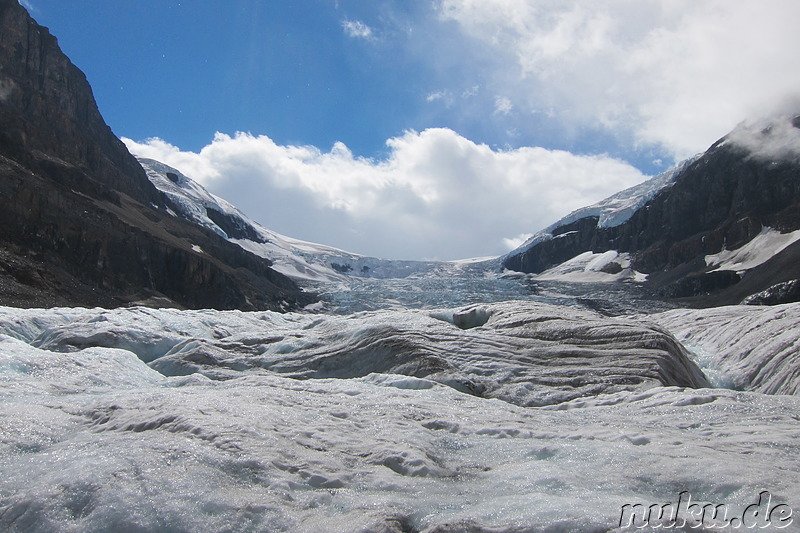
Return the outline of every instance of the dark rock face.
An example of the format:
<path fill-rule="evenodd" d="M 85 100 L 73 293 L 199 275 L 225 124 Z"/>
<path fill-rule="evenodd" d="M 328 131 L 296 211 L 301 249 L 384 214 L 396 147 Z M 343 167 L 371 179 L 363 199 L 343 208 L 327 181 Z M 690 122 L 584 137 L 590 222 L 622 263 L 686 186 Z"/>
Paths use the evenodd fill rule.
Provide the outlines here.
<path fill-rule="evenodd" d="M 240 218 L 211 208 L 206 208 L 207 216 L 227 234 L 229 238 L 250 240 L 259 243 L 264 243 L 266 242 L 255 228 L 248 224 Z"/>
<path fill-rule="evenodd" d="M 583 218 L 556 230 L 553 239 L 540 243 L 527 250 L 507 256 L 503 263 L 506 268 L 523 272 L 538 273 L 586 251 L 600 252 L 616 250 L 633 254 L 633 269 L 650 275 L 650 284 L 663 290 L 665 296 L 682 297 L 725 292 L 729 293 L 713 303 L 736 303 L 749 294 L 762 290 L 777 282 L 799 277 L 789 272 L 786 279 L 765 276 L 766 268 L 760 274 L 748 272 L 743 278 L 752 292 L 742 295 L 730 288 L 739 281 L 728 275 L 708 275 L 704 257 L 728 249 L 735 249 L 749 242 L 766 226 L 785 232 L 800 229 L 800 163 L 795 159 L 768 159 L 753 157 L 751 153 L 724 138 L 677 176 L 674 185 L 663 190 L 624 223 L 615 227 L 598 228 L 596 217 Z M 796 128 L 800 122 L 795 120 L 791 123 Z"/>
<path fill-rule="evenodd" d="M 800 279 L 796 279 L 790 281 L 782 282 L 774 285 L 763 291 L 750 296 L 741 303 L 748 305 L 776 305 L 788 303 L 800 302 Z"/>
<path fill-rule="evenodd" d="M 0 203 L 0 304 L 22 306 L 80 305 L 109 307 L 156 298 L 173 305 L 195 308 L 286 309 L 312 300 L 291 281 L 270 268 L 270 262 L 251 254 L 207 230 L 169 215 L 161 194 L 149 181 L 140 165 L 103 121 L 85 76 L 61 52 L 53 35 L 33 21 L 16 0 L 0 0 Z"/>

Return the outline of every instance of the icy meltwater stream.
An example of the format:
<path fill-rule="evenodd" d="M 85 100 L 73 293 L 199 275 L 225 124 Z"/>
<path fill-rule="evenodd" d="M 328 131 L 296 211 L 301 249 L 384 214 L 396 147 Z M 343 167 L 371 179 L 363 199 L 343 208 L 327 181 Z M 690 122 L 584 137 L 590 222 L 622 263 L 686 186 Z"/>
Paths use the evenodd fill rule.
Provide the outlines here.
<path fill-rule="evenodd" d="M 800 304 L 766 308 L 736 307 L 713 310 L 666 310 L 627 287 L 581 287 L 510 280 L 409 279 L 392 281 L 361 280 L 323 293 L 328 312 L 288 314 L 143 309 L 0 309 L 0 530 L 26 532 L 148 531 L 450 532 L 629 531 L 661 525 L 686 531 L 800 530 L 800 401 L 797 397 Z M 740 391 L 711 388 L 675 339 L 706 351 Z M 677 516 L 630 516 L 634 505 L 676 510 Z M 710 503 L 721 512 L 714 519 L 701 513 Z"/>

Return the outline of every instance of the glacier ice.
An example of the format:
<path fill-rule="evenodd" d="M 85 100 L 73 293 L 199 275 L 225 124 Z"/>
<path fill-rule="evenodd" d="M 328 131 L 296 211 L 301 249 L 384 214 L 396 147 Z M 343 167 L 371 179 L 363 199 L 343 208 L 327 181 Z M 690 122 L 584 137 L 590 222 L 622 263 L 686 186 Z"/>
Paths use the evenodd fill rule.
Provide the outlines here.
<path fill-rule="evenodd" d="M 800 427 L 792 416 L 800 407 L 798 398 L 721 390 L 667 387 L 600 395 L 542 408 L 522 408 L 503 401 L 479 398 L 427 380 L 374 374 L 354 379 L 294 379 L 273 375 L 249 375 L 219 382 L 198 376 L 164 377 L 133 356 L 122 357 L 123 350 L 104 363 L 92 347 L 76 352 L 48 352 L 17 340 L 3 346 L 0 445 L 3 473 L 0 483 L 0 526 L 11 531 L 215 531 L 232 530 L 299 531 L 444 531 L 446 524 L 460 524 L 460 531 L 607 531 L 615 528 L 622 504 L 669 501 L 681 490 L 691 490 L 697 499 L 720 501 L 741 510 L 765 483 L 776 500 L 790 502 L 800 491 L 800 484 L 791 473 L 800 468 Z M 42 358 L 45 370 L 25 366 L 31 359 Z M 95 382 L 90 376 L 107 374 L 115 381 Z"/>
<path fill-rule="evenodd" d="M 27 532 L 142 531 L 415 531 L 424 532 L 617 531 L 623 504 L 672 502 L 685 490 L 697 501 L 725 504 L 734 517 L 766 489 L 775 501 L 796 507 L 800 486 L 800 397 L 787 394 L 797 374 L 799 304 L 762 308 L 739 306 L 706 310 L 675 310 L 649 315 L 607 318 L 585 309 L 527 301 L 505 301 L 446 308 L 388 309 L 342 315 L 166 309 L 0 309 L 0 530 Z M 717 356 L 720 367 L 740 378 L 747 391 L 708 388 L 687 353 L 670 333 Z M 796 522 L 782 531 L 800 531 Z"/>
<path fill-rule="evenodd" d="M 771 394 L 800 394 L 800 303 L 773 306 L 732 306 L 699 310 L 677 309 L 649 317 L 670 331 L 683 342 L 702 349 L 717 369 L 723 369 L 735 388 Z"/>
<path fill-rule="evenodd" d="M 383 310 L 344 315 L 330 315 L 161 310 L 142 308 L 86 311 L 61 323 L 40 320 L 49 325 L 28 342 L 34 347 L 55 352 L 75 352 L 92 346 L 128 350 L 162 374 L 175 376 L 200 373 L 214 379 L 230 379 L 244 372 L 278 374 L 298 379 L 359 378 L 372 373 L 408 375 L 444 383 L 460 391 L 526 406 L 551 404 L 593 394 L 669 385 L 698 387 L 707 385 L 705 378 L 679 343 L 659 328 L 635 320 L 605 318 L 591 311 L 536 302 L 512 301 L 440 310 Z M 15 309 L 0 309 L 0 332 L 13 332 L 16 326 L 4 327 L 4 314 L 15 315 Z"/>

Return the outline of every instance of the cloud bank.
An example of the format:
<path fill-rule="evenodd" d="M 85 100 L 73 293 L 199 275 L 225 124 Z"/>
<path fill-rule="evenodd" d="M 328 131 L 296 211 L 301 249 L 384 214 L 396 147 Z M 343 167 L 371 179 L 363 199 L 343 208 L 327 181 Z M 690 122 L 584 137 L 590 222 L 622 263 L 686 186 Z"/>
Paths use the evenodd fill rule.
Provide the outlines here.
<path fill-rule="evenodd" d="M 463 34 L 493 50 L 493 63 L 483 75 L 493 85 L 492 90 L 505 96 L 514 109 L 535 113 L 555 113 L 563 123 L 605 128 L 640 144 L 659 146 L 679 159 L 704 150 L 745 118 L 762 115 L 768 106 L 800 91 L 800 69 L 795 68 L 800 39 L 796 21 L 800 20 L 800 2 L 789 0 L 732 1 L 728 0 L 613 0 L 594 2 L 571 0 L 439 0 L 439 18 L 457 24 Z"/>
<path fill-rule="evenodd" d="M 501 151 L 470 141 L 449 129 L 439 128 L 408 132 L 385 141 L 389 153 L 382 161 L 355 156 L 343 143 L 336 143 L 327 153 L 312 146 L 279 145 L 267 136 L 217 134 L 211 143 L 196 153 L 184 151 L 158 138 L 139 142 L 123 138 L 131 153 L 165 162 L 234 204 L 269 229 L 294 237 L 335 246 L 354 252 L 386 258 L 413 259 L 453 259 L 506 253 L 524 234 L 541 229 L 576 208 L 588 205 L 647 178 L 638 170 L 625 162 L 602 155 L 587 156 L 535 147 Z"/>

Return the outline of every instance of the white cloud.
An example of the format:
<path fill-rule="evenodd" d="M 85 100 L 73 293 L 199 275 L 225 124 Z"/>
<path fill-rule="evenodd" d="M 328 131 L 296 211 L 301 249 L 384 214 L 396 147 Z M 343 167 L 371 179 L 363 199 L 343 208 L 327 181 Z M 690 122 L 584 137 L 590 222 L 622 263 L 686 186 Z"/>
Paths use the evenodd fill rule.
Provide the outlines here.
<path fill-rule="evenodd" d="M 463 99 L 466 99 L 471 98 L 477 95 L 480 89 L 480 85 L 474 85 L 464 90 L 461 95 Z"/>
<path fill-rule="evenodd" d="M 445 102 L 452 101 L 452 97 L 449 92 L 445 91 L 434 91 L 436 92 L 429 93 L 426 98 L 426 102 L 434 102 L 440 100 L 444 100 Z"/>
<path fill-rule="evenodd" d="M 343 143 L 336 143 L 327 153 L 310 146 L 282 146 L 265 136 L 217 134 L 212 142 L 197 153 L 185 152 L 157 138 L 140 143 L 123 139 L 133 153 L 158 160 L 178 168 L 271 229 L 298 238 L 325 243 L 356 252 L 391 258 L 432 258 L 449 259 L 505 253 L 510 241 L 506 236 L 541 229 L 576 208 L 587 205 L 643 180 L 645 176 L 627 163 L 604 156 L 579 156 L 567 152 L 528 147 L 501 151 L 471 141 L 448 129 L 438 128 L 417 132 L 411 131 L 387 141 L 388 157 L 378 161 L 354 156 Z"/>
<path fill-rule="evenodd" d="M 728 138 L 732 142 L 750 151 L 753 156 L 760 159 L 775 160 L 800 160 L 800 120 L 796 119 L 794 115 L 787 115 L 750 122 L 744 122 L 732 131 Z"/>
<path fill-rule="evenodd" d="M 515 237 L 505 238 L 502 239 L 503 244 L 507 249 L 509 251 L 513 250 L 521 246 L 529 239 L 534 235 L 530 233 L 521 233 Z"/>
<path fill-rule="evenodd" d="M 358 38 L 369 39 L 373 37 L 373 30 L 367 25 L 360 21 L 354 21 L 346 20 L 342 22 L 342 26 L 345 32 L 349 37 Z"/>
<path fill-rule="evenodd" d="M 510 99 L 506 97 L 497 96 L 495 99 L 495 114 L 509 115 L 513 109 L 513 105 Z"/>
<path fill-rule="evenodd" d="M 554 109 L 562 122 L 590 126 L 602 125 L 613 132 L 631 134 L 640 143 L 661 145 L 678 158 L 703 150 L 745 118 L 763 113 L 770 104 L 800 91 L 800 70 L 795 67 L 800 38 L 796 23 L 800 18 L 800 2 L 789 0 L 732 1 L 728 0 L 611 0 L 600 2 L 585 2 L 577 0 L 439 0 L 441 18 L 459 23 L 464 33 L 494 48 L 493 65 L 486 74 L 493 83 L 492 89 L 514 100 L 516 110 Z"/>

